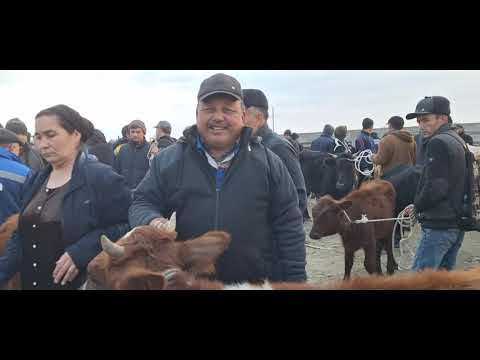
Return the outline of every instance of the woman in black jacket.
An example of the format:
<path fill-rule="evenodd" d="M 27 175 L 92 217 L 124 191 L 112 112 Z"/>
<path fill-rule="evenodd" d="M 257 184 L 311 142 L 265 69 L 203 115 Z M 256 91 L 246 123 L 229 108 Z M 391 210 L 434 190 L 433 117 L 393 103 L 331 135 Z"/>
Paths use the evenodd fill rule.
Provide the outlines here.
<path fill-rule="evenodd" d="M 6 282 L 17 272 L 21 273 L 22 289 L 78 289 L 86 281 L 86 266 L 101 251 L 100 236 L 104 234 L 113 239 L 118 239 L 129 230 L 128 219 L 128 211 L 131 201 L 131 195 L 123 177 L 115 173 L 112 168 L 88 157 L 82 146 L 93 132 L 93 125 L 74 110 L 64 105 L 58 105 L 42 111 L 36 116 L 36 126 L 35 141 L 41 154 L 50 163 L 48 167 L 34 175 L 25 185 L 18 229 L 7 244 L 6 254 L 0 258 L 0 285 Z"/>

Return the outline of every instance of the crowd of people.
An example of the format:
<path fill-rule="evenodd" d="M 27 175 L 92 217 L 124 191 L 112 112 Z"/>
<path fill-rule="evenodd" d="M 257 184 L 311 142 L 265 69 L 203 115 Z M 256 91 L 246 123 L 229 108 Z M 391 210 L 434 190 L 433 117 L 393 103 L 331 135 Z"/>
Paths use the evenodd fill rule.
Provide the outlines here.
<path fill-rule="evenodd" d="M 36 115 L 33 139 L 24 123 L 17 118 L 9 120 L 0 130 L 0 226 L 12 215 L 19 214 L 18 229 L 10 239 L 0 260 L 0 286 L 20 272 L 23 289 L 79 289 L 85 281 L 87 265 L 101 250 L 100 237 L 103 233 L 111 239 L 118 239 L 135 226 L 146 225 L 161 228 L 174 211 L 177 215 L 176 226 L 179 241 L 191 239 L 212 230 L 225 230 L 233 236 L 230 246 L 216 264 L 216 278 L 226 283 L 249 281 L 307 281 L 304 221 L 303 215 L 307 208 L 307 194 L 298 155 L 304 150 L 297 133 L 286 130 L 282 137 L 268 127 L 269 110 L 268 99 L 261 89 L 243 89 L 238 80 L 226 74 L 216 74 L 201 82 L 197 96 L 196 123 L 186 129 L 178 140 L 172 137 L 172 125 L 166 121 L 160 121 L 155 128 L 155 139 L 147 142 L 145 122 L 137 119 L 124 126 L 119 140 L 107 142 L 104 134 L 87 119 L 65 104 L 43 109 Z M 363 120 L 361 132 L 352 144 L 347 138 L 347 127 L 326 125 L 321 135 L 311 143 L 311 150 L 335 154 L 372 151 L 371 161 L 381 168 L 382 175 L 387 174 L 398 165 L 423 166 L 423 172 L 415 200 L 417 215 L 422 225 L 422 236 L 415 260 L 414 271 L 430 267 L 452 269 L 464 235 L 456 224 L 456 217 L 461 206 L 465 163 L 462 142 L 473 143 L 461 125 L 452 126 L 448 99 L 441 97 L 427 97 L 418 103 L 415 112 L 407 115 L 406 119 L 417 118 L 421 132 L 415 137 L 404 129 L 404 118 L 395 115 L 388 120 L 389 132 L 380 140 L 374 130 L 374 121 L 368 117 Z"/>

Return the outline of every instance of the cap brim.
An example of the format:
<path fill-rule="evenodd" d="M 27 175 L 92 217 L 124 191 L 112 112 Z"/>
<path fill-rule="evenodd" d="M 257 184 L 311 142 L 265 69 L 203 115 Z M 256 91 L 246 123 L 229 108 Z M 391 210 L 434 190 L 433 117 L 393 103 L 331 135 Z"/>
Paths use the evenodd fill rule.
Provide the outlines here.
<path fill-rule="evenodd" d="M 232 92 L 230 92 L 223 90 L 217 90 L 219 91 L 215 91 L 207 93 L 199 97 L 198 101 L 202 101 L 208 97 L 217 94 L 224 94 L 229 95 L 233 97 L 238 100 L 244 100 L 239 95 Z"/>
<path fill-rule="evenodd" d="M 410 113 L 406 115 L 406 119 L 408 120 L 419 117 L 420 116 L 431 114 L 430 112 L 419 112 L 417 113 Z"/>

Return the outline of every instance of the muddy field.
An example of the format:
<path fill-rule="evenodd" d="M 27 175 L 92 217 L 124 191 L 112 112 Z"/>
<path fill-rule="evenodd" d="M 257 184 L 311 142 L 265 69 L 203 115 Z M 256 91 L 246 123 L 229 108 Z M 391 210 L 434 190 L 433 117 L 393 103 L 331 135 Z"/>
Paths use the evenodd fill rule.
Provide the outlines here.
<path fill-rule="evenodd" d="M 332 280 L 342 279 L 344 274 L 344 251 L 339 235 L 335 235 L 316 240 L 310 239 L 308 235 L 312 226 L 312 221 L 305 222 L 306 244 L 321 248 L 315 249 L 307 246 L 307 266 L 308 282 L 317 283 Z M 457 268 L 462 269 L 467 269 L 476 265 L 480 265 L 480 232 L 466 233 L 464 241 L 457 258 Z M 410 264 L 412 259 L 408 251 L 409 247 L 414 253 L 416 243 L 419 237 L 419 229 L 417 228 L 412 235 L 410 239 L 402 243 L 404 251 L 402 257 L 399 249 L 394 251 L 395 256 L 400 265 L 406 266 Z M 354 265 L 352 271 L 352 276 L 359 275 L 368 275 L 363 266 L 364 256 L 363 250 L 359 250 L 355 255 Z M 382 254 L 383 271 L 386 272 L 386 254 Z M 309 201 L 309 209 L 313 205 L 313 201 Z M 404 272 L 409 270 L 399 270 L 399 272 Z"/>

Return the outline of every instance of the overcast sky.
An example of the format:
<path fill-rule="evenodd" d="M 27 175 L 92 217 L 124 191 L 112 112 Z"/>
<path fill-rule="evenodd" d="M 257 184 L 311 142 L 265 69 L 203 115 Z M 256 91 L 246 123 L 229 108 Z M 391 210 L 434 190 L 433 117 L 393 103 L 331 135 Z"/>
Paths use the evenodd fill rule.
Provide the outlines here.
<path fill-rule="evenodd" d="M 173 136 L 178 137 L 185 127 L 195 122 L 196 97 L 200 83 L 205 78 L 218 72 L 223 72 L 236 77 L 244 88 L 257 88 L 263 90 L 269 99 L 271 114 L 274 107 L 275 131 L 281 133 L 288 128 L 296 132 L 310 132 L 321 131 L 326 122 L 335 126 L 347 125 L 349 129 L 359 129 L 364 116 L 375 120 L 375 127 L 383 127 L 390 116 L 399 115 L 403 117 L 414 109 L 417 102 L 426 95 L 443 95 L 450 99 L 453 121 L 465 123 L 479 121 L 477 116 L 480 91 L 480 71 L 417 71 L 397 70 L 393 71 L 353 70 L 318 71 L 304 70 L 256 70 L 182 71 L 178 70 L 100 71 L 83 70 L 67 71 L 16 71 L 0 71 L 0 122 L 4 125 L 9 118 L 18 117 L 26 123 L 30 132 L 34 134 L 34 117 L 40 110 L 61 103 L 68 105 L 93 122 L 96 127 L 103 131 L 108 139 L 117 138 L 123 126 L 135 118 L 146 122 L 148 139 L 155 134 L 153 127 L 160 120 L 167 120 L 173 125 Z M 406 126 L 415 125 L 415 120 L 406 121 Z"/>

